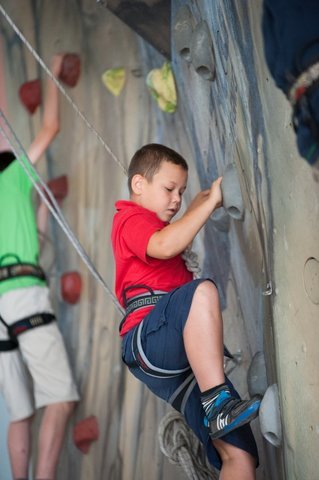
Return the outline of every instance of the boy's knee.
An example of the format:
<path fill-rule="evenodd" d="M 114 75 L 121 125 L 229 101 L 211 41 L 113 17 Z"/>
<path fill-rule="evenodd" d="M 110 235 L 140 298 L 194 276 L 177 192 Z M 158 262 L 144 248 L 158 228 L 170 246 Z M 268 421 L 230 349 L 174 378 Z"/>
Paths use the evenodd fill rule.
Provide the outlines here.
<path fill-rule="evenodd" d="M 206 299 L 209 302 L 213 301 L 214 302 L 219 301 L 219 297 L 218 292 L 216 285 L 212 282 L 208 280 L 204 280 L 206 281 L 201 282 L 196 289 L 196 290 L 195 294 L 202 299 Z"/>

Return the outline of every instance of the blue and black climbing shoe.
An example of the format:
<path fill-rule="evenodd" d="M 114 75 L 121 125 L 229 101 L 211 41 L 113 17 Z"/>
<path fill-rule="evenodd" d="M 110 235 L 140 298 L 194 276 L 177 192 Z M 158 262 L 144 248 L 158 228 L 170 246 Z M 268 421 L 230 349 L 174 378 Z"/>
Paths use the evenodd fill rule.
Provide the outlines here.
<path fill-rule="evenodd" d="M 222 385 L 216 389 L 212 389 L 214 394 L 211 394 L 209 399 L 202 394 L 202 401 L 206 414 L 205 421 L 205 425 L 209 427 L 210 432 L 210 436 L 213 440 L 219 438 L 243 425 L 248 423 L 254 419 L 258 414 L 261 401 L 259 397 L 255 397 L 249 400 L 241 400 L 232 396 L 229 387 L 225 385 Z"/>

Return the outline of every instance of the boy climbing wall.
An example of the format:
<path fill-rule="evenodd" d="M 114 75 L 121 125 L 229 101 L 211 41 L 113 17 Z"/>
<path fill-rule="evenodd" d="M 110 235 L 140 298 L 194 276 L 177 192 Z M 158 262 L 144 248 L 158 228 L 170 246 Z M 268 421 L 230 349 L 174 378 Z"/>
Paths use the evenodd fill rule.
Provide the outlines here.
<path fill-rule="evenodd" d="M 143 147 L 134 154 L 129 167 L 128 180 L 131 201 L 117 201 L 112 231 L 112 243 L 116 266 L 116 296 L 127 311 L 120 327 L 123 345 L 123 359 L 135 376 L 149 387 L 156 395 L 170 403 L 185 416 L 186 421 L 204 445 L 210 462 L 217 468 L 221 469 L 221 479 L 254 480 L 258 456 L 256 445 L 248 423 L 257 416 L 260 404 L 260 399 L 242 400 L 224 373 L 223 327 L 217 288 L 212 279 L 193 279 L 181 256 L 215 209 L 222 205 L 221 178 L 213 182 L 210 189 L 200 192 L 191 203 L 182 217 L 172 223 L 170 222 L 180 209 L 187 182 L 188 167 L 186 161 L 176 152 L 162 145 L 152 144 Z"/>

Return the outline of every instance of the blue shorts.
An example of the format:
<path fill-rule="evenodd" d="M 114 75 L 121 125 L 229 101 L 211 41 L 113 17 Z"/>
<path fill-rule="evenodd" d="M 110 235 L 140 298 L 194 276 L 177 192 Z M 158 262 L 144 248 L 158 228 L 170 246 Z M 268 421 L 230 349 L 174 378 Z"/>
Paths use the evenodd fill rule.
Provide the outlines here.
<path fill-rule="evenodd" d="M 187 423 L 205 447 L 209 462 L 217 468 L 221 469 L 221 459 L 209 436 L 209 430 L 204 424 L 204 412 L 200 397 L 200 390 L 190 369 L 183 342 L 183 331 L 190 309 L 194 293 L 198 285 L 207 279 L 198 279 L 190 282 L 172 291 L 161 298 L 154 308 L 144 319 L 142 324 L 135 327 L 124 336 L 122 346 L 122 359 L 128 366 L 133 375 L 143 382 L 154 394 L 171 404 L 183 414 Z M 258 450 L 250 426 L 245 425 L 221 437 L 222 440 L 250 453 L 255 459 L 258 466 Z M 147 374 L 136 365 L 132 351 L 132 340 L 140 327 L 140 333 L 141 347 L 149 364 L 160 372 L 168 370 L 180 370 L 184 373 L 168 378 L 164 378 Z M 234 396 L 239 398 L 238 394 L 229 380 L 225 378 Z"/>

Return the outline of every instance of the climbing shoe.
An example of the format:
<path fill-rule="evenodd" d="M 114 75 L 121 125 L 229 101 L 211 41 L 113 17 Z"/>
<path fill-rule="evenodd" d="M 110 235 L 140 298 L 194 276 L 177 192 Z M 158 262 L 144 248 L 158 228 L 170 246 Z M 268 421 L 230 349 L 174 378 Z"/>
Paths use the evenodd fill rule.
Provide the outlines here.
<path fill-rule="evenodd" d="M 218 388 L 213 399 L 211 412 L 209 420 L 206 416 L 204 422 L 210 431 L 210 436 L 213 440 L 219 438 L 245 424 L 253 420 L 258 414 L 261 401 L 259 397 L 255 397 L 249 400 L 240 400 L 232 396 L 229 388 L 224 386 Z"/>

